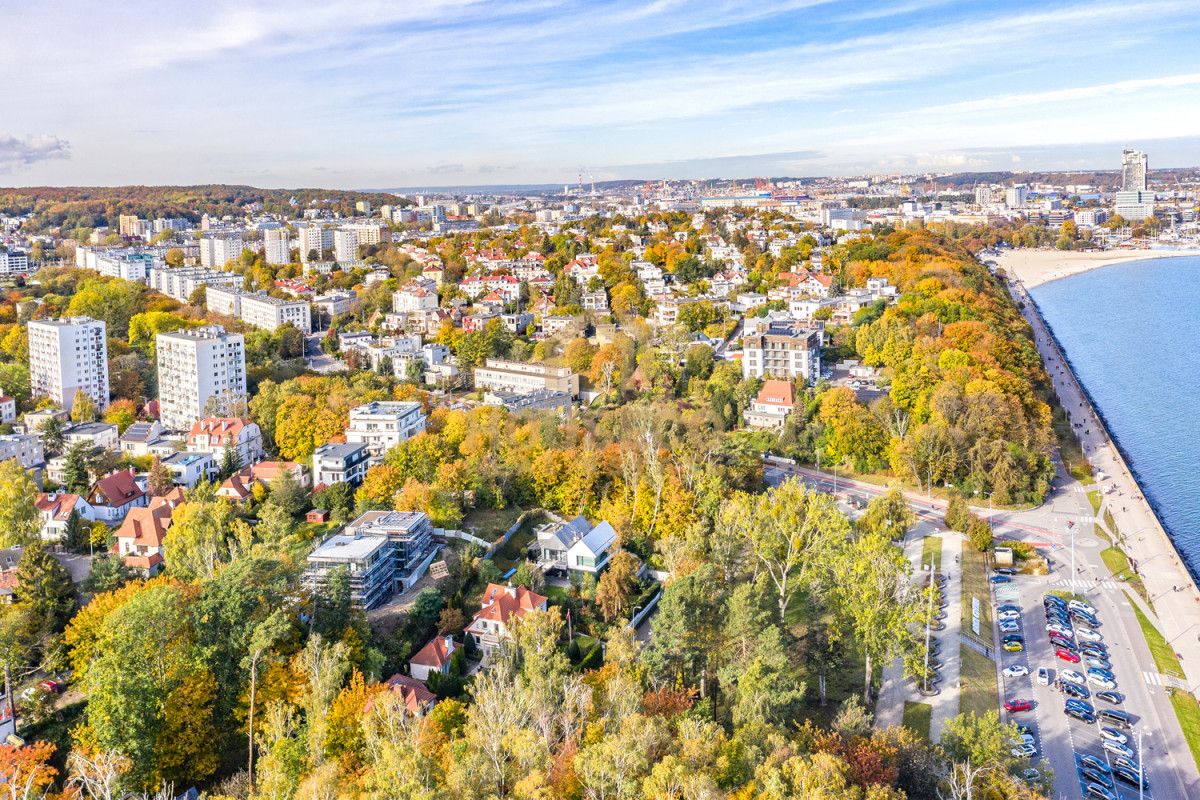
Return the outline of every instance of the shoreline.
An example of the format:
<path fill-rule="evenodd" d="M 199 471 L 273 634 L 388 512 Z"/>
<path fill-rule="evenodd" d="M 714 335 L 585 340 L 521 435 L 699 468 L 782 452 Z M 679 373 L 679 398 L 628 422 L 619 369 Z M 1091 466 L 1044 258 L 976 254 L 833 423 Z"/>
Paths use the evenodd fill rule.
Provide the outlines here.
<path fill-rule="evenodd" d="M 1063 251 L 1040 249 L 1017 248 L 1001 250 L 999 255 L 987 257 L 984 261 L 991 260 L 1028 291 L 1041 285 L 1105 267 L 1130 262 L 1177 257 L 1200 256 L 1200 250 L 1169 249 L 1081 251 Z"/>
<path fill-rule="evenodd" d="M 1122 445 L 1111 433 L 1107 420 L 1078 376 L 1069 357 L 1026 286 L 1018 279 L 1008 282 L 1013 298 L 1025 304 L 1040 326 L 1084 405 L 1083 411 L 1095 420 L 1094 434 L 1079 437 L 1085 456 L 1094 469 L 1106 473 L 1106 482 L 1092 481 L 1095 486 L 1118 486 L 1130 505 L 1118 506 L 1114 497 L 1104 501 L 1117 524 L 1119 545 L 1136 565 L 1135 570 L 1146 585 L 1161 631 L 1179 657 L 1192 693 L 1200 691 L 1200 643 L 1195 635 L 1200 622 L 1200 585 L 1193 565 L 1178 547 L 1163 522 L 1157 506 L 1147 494 Z M 1060 405 L 1070 413 L 1071 409 L 1056 388 Z M 1089 269 L 1110 265 L 1118 262 L 1093 263 Z M 1045 367 L 1050 371 L 1045 354 L 1040 353 Z"/>

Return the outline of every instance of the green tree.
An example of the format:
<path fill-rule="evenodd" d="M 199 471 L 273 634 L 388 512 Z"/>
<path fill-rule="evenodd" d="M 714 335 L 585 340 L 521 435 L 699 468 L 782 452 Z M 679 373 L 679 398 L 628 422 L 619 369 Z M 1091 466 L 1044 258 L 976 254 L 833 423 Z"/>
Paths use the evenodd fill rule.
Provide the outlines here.
<path fill-rule="evenodd" d="M 869 706 L 871 699 L 871 683 L 874 665 L 915 649 L 916 645 L 908 625 L 917 618 L 919 610 L 909 577 L 911 565 L 901 549 L 885 535 L 873 532 L 858 537 L 838 550 L 833 560 L 831 600 L 845 629 L 852 632 L 865 661 L 863 704 Z"/>
<path fill-rule="evenodd" d="M 304 489 L 290 471 L 285 470 L 272 482 L 270 495 L 271 501 L 283 509 L 294 518 L 300 517 L 308 509 L 308 497 Z"/>
<path fill-rule="evenodd" d="M 33 541 L 38 535 L 42 526 L 41 516 L 36 507 L 37 487 L 24 468 L 14 458 L 0 462 L 0 546 L 5 547 L 19 546 Z"/>
<path fill-rule="evenodd" d="M 212 576 L 219 565 L 228 562 L 231 557 L 231 547 L 237 534 L 234 528 L 245 527 L 244 523 L 236 524 L 231 504 L 221 500 L 190 501 L 177 507 L 173 513 L 170 531 L 164 542 L 164 558 L 172 575 L 189 580 Z"/>
<path fill-rule="evenodd" d="M 597 585 L 596 602 L 606 623 L 616 618 L 628 609 L 630 601 L 638 589 L 637 574 L 640 565 L 638 559 L 627 551 L 619 549 L 611 558 Z"/>
<path fill-rule="evenodd" d="M 970 522 L 971 516 L 968 503 L 962 494 L 956 491 L 951 493 L 944 518 L 945 525 L 952 530 L 965 533 Z"/>
<path fill-rule="evenodd" d="M 242 462 L 240 452 L 237 447 L 227 446 L 223 452 L 221 464 L 219 470 L 219 478 L 223 480 L 227 479 L 238 472 L 242 467 Z"/>
<path fill-rule="evenodd" d="M 70 417 L 74 422 L 94 422 L 98 416 L 98 410 L 95 402 L 89 394 L 88 394 L 81 389 L 76 391 L 73 399 Z"/>
<path fill-rule="evenodd" d="M 892 486 L 886 494 L 872 499 L 863 515 L 857 522 L 859 529 L 866 532 L 879 532 L 895 542 L 902 539 L 909 529 L 918 521 L 901 489 Z"/>
<path fill-rule="evenodd" d="M 64 483 L 64 488 L 69 492 L 86 496 L 91 483 L 88 467 L 88 459 L 91 449 L 86 443 L 80 442 L 73 445 L 68 451 L 63 473 Z"/>
<path fill-rule="evenodd" d="M 185 586 L 158 582 L 146 585 L 105 616 L 91 657 L 80 676 L 88 698 L 88 712 L 82 739 L 101 750 L 122 753 L 132 764 L 127 778 L 132 786 L 150 790 L 166 782 L 182 782 L 203 779 L 214 771 L 218 763 L 216 746 L 220 740 L 212 723 L 212 701 L 216 692 L 216 681 L 200 659 L 195 646 Z"/>
<path fill-rule="evenodd" d="M 126 567 L 122 558 L 112 555 L 100 555 L 93 560 L 88 577 L 82 585 L 85 592 L 94 595 L 117 590 L 123 586 L 134 577 L 133 571 Z"/>
<path fill-rule="evenodd" d="M 148 488 L 151 496 L 163 496 L 169 493 L 175 486 L 173 472 L 155 455 L 148 474 Z"/>
<path fill-rule="evenodd" d="M 986 552 L 992 549 L 993 543 L 993 535 L 991 527 L 988 521 L 976 515 L 970 515 L 966 533 L 968 538 L 974 547 L 981 552 Z"/>
<path fill-rule="evenodd" d="M 16 592 L 19 602 L 35 613 L 41 624 L 47 630 L 61 631 L 69 619 L 75 603 L 75 592 L 69 573 L 40 540 L 36 540 L 25 548 L 16 572 Z"/>

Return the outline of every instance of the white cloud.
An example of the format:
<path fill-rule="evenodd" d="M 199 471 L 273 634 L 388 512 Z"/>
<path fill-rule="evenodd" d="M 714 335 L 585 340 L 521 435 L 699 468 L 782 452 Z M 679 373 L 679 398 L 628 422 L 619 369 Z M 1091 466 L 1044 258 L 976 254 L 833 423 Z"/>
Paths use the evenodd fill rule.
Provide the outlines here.
<path fill-rule="evenodd" d="M 55 136 L 45 135 L 20 138 L 10 135 L 0 135 L 0 172 L 6 173 L 43 161 L 70 158 L 70 142 Z"/>

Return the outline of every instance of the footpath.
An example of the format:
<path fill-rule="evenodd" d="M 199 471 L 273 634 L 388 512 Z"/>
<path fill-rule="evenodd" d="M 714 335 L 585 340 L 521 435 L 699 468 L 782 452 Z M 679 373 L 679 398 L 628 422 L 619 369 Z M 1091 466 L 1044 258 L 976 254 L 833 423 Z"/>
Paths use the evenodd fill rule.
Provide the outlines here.
<path fill-rule="evenodd" d="M 1095 469 L 1104 473 L 1116 491 L 1108 495 L 1106 504 L 1123 536 L 1122 547 L 1135 564 L 1152 602 L 1163 634 L 1181 661 L 1188 690 L 1194 694 L 1200 692 L 1200 592 L 1167 534 L 1069 365 L 1032 299 L 1020 284 L 1010 284 L 1014 297 L 1022 306 L 1022 312 L 1033 328 L 1037 346 L 1063 408 L 1067 411 L 1088 460 Z"/>

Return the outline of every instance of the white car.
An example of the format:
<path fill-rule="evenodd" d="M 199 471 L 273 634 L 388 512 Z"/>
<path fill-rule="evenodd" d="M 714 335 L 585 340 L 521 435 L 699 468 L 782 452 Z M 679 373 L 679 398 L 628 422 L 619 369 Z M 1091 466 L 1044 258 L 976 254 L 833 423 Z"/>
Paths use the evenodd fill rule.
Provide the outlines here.
<path fill-rule="evenodd" d="M 1123 745 L 1128 743 L 1129 740 L 1127 735 L 1110 727 L 1100 727 L 1099 732 L 1102 740 L 1109 742 L 1115 742 Z"/>
<path fill-rule="evenodd" d="M 1027 757 L 1031 758 L 1037 754 L 1037 750 L 1035 746 L 1031 744 L 1022 744 L 1012 749 L 1012 755 L 1016 757 Z"/>
<path fill-rule="evenodd" d="M 1059 676 L 1062 680 L 1066 680 L 1079 685 L 1085 685 L 1088 679 L 1081 673 L 1077 671 L 1068 669 L 1064 669 L 1059 671 Z"/>
<path fill-rule="evenodd" d="M 1016 633 L 1020 632 L 1020 628 L 1019 624 L 1013 621 L 1001 621 L 999 624 L 1000 631 L 1003 633 Z"/>
<path fill-rule="evenodd" d="M 1056 633 L 1068 639 L 1072 638 L 1073 634 L 1072 630 L 1063 626 L 1052 623 L 1046 626 L 1047 633 Z"/>
<path fill-rule="evenodd" d="M 1037 676 L 1037 682 L 1042 685 L 1049 685 L 1050 681 L 1050 674 L 1047 668 L 1043 667 L 1038 669 Z"/>
<path fill-rule="evenodd" d="M 1020 618 L 1020 613 L 1016 611 L 1007 610 L 998 612 L 997 619 L 1001 621 L 1018 621 Z"/>
<path fill-rule="evenodd" d="M 1003 669 L 1003 675 L 1007 677 L 1020 677 L 1029 674 L 1029 668 L 1023 665 L 1014 665 Z"/>
<path fill-rule="evenodd" d="M 1113 690 L 1117 688 L 1116 682 L 1098 675 L 1092 674 L 1088 674 L 1088 682 L 1102 689 Z"/>
<path fill-rule="evenodd" d="M 1079 610 L 1093 617 L 1097 617 L 1098 613 L 1095 608 L 1084 602 L 1077 600 L 1071 600 L 1068 605 L 1069 608 Z"/>
<path fill-rule="evenodd" d="M 1075 634 L 1081 640 L 1093 642 L 1103 642 L 1103 637 L 1100 633 L 1089 628 L 1081 627 L 1076 629 Z"/>
<path fill-rule="evenodd" d="M 1124 745 L 1114 741 L 1104 740 L 1103 745 L 1104 750 L 1126 758 L 1132 759 L 1136 756 L 1131 749 Z"/>

